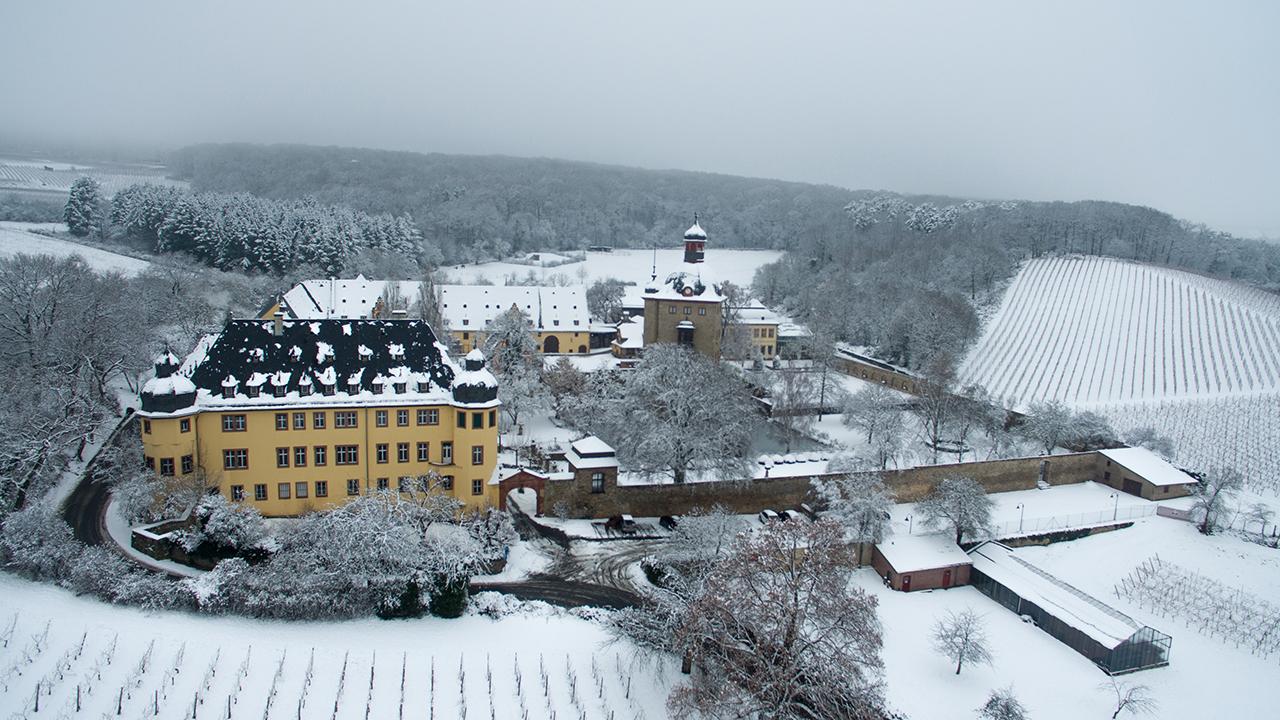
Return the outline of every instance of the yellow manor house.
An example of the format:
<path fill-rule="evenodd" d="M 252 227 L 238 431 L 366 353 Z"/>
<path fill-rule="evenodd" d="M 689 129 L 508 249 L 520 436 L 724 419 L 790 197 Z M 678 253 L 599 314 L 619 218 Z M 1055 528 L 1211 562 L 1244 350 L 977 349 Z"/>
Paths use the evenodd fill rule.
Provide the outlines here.
<path fill-rule="evenodd" d="M 348 498 L 380 490 L 423 491 L 429 482 L 435 490 L 450 493 L 472 510 L 497 505 L 498 387 L 479 350 L 468 353 L 459 368 L 424 321 L 359 319 L 292 321 L 230 320 L 220 333 L 205 337 L 182 364 L 169 352 L 157 359 L 156 374 L 141 391 L 140 429 L 146 465 L 162 476 L 201 474 L 207 485 L 235 501 L 253 504 L 265 516 L 293 516 L 345 503 Z"/>

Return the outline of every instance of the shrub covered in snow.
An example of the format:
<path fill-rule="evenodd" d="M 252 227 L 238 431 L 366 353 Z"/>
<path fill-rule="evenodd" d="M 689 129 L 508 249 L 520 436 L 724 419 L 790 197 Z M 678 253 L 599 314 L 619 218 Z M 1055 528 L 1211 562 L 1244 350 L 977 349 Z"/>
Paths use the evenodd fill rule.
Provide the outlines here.
<path fill-rule="evenodd" d="M 250 549 L 259 545 L 267 535 L 266 525 L 259 511 L 254 507 L 241 503 L 233 503 L 219 493 L 212 493 L 200 500 L 193 513 L 195 524 L 191 529 L 180 533 L 179 541 L 187 551 L 195 551 L 207 543 L 214 552 L 233 553 Z"/>

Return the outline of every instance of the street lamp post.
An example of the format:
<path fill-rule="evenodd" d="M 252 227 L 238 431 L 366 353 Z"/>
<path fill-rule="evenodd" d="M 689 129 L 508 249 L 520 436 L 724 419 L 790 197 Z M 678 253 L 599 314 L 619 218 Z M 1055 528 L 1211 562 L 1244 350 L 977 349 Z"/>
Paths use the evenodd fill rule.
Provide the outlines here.
<path fill-rule="evenodd" d="M 1110 494 L 1115 500 L 1113 508 L 1113 522 L 1117 519 L 1118 513 L 1118 506 L 1119 492 L 1114 492 Z"/>
<path fill-rule="evenodd" d="M 907 516 L 905 519 L 908 521 L 909 525 L 909 535 L 912 534 L 913 521 L 912 516 Z"/>
<path fill-rule="evenodd" d="M 1023 522 L 1025 511 L 1024 504 L 1020 503 L 1016 506 L 1020 511 L 1019 524 L 1019 528 L 1018 532 L 1021 534 L 1023 530 Z"/>

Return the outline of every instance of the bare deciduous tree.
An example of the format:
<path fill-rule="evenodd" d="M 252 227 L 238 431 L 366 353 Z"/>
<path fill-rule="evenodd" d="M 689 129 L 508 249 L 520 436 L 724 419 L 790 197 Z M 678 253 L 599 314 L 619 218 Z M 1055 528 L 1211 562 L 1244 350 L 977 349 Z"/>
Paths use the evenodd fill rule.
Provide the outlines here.
<path fill-rule="evenodd" d="M 1195 493 L 1192 512 L 1197 521 L 1200 532 L 1206 535 L 1212 534 L 1219 524 L 1227 502 L 1231 498 L 1243 488 L 1243 476 L 1233 468 L 1216 467 L 1210 469 L 1201 481 Z"/>
<path fill-rule="evenodd" d="M 1029 715 L 1026 709 L 1014 695 L 1011 687 L 993 690 L 983 705 L 976 710 L 979 720 L 1029 720 Z"/>
<path fill-rule="evenodd" d="M 694 665 L 691 681 L 674 690 L 668 704 L 676 715 L 721 718 L 766 717 L 824 718 L 883 718 L 881 631 L 874 598 L 847 583 L 851 559 L 843 544 L 843 528 L 826 520 L 811 523 L 777 523 L 755 533 L 739 535 L 727 557 L 716 565 L 676 626 L 672 647 Z"/>
<path fill-rule="evenodd" d="M 878 474 L 868 473 L 851 473 L 826 479 L 814 481 L 815 490 L 827 506 L 827 514 L 846 528 L 847 537 L 858 545 L 858 559 L 862 558 L 865 545 L 879 543 L 885 538 L 889 522 L 889 514 L 894 502 L 893 495 Z"/>
<path fill-rule="evenodd" d="M 658 344 L 647 348 L 640 368 L 615 375 L 594 372 L 584 399 L 583 428 L 602 437 L 616 448 L 625 466 L 647 475 L 667 475 L 676 483 L 684 483 L 691 471 L 703 472 L 725 479 L 742 479 L 750 471 L 746 460 L 757 415 L 741 379 L 700 354 L 676 345 Z"/>
<path fill-rule="evenodd" d="M 987 645 L 987 641 L 980 617 L 971 609 L 966 609 L 960 612 L 950 611 L 935 622 L 932 638 L 936 650 L 956 663 L 956 675 L 960 674 L 963 664 L 967 662 L 990 664 L 993 657 Z"/>
<path fill-rule="evenodd" d="M 1134 714 L 1154 714 L 1158 708 L 1158 702 L 1147 685 L 1130 683 L 1115 677 L 1111 677 L 1108 682 L 1103 683 L 1098 686 L 1100 690 L 1109 691 L 1114 697 L 1114 711 L 1111 717 L 1114 720 L 1123 713 Z"/>
<path fill-rule="evenodd" d="M 955 534 L 955 543 L 960 544 L 966 535 L 972 538 L 977 533 L 990 531 L 991 515 L 994 504 L 981 484 L 968 476 L 954 475 L 942 479 L 933 492 L 918 504 L 917 510 L 924 518 L 927 525 L 946 529 Z"/>

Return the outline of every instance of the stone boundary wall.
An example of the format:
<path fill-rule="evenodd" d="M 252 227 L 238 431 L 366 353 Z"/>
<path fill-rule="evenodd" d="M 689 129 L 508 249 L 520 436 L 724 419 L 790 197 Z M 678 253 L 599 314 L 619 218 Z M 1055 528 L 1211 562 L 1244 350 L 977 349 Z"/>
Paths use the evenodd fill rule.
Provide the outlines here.
<path fill-rule="evenodd" d="M 1051 485 L 1076 484 L 1100 479 L 1099 465 L 1101 456 L 1096 451 L 1058 455 L 921 466 L 909 469 L 885 471 L 885 484 L 894 492 L 898 502 L 916 502 L 928 495 L 944 477 L 951 475 L 965 475 L 978 481 L 989 492 L 1003 492 L 1034 489 L 1041 478 Z"/>
<path fill-rule="evenodd" d="M 904 373 L 889 369 L 851 357 L 842 353 L 835 356 L 833 366 L 838 371 L 849 376 L 873 382 L 878 382 L 896 390 L 906 392 L 912 395 L 921 395 L 922 386 L 920 379 Z"/>
<path fill-rule="evenodd" d="M 816 476 L 805 476 L 722 482 L 640 485 L 620 485 L 610 476 L 601 493 L 590 493 L 590 481 L 586 473 L 580 472 L 572 479 L 546 481 L 542 491 L 541 512 L 554 512 L 558 506 L 565 508 L 571 518 L 598 518 L 621 514 L 645 517 L 685 514 L 697 507 L 707 508 L 718 503 L 738 514 L 755 513 L 765 509 L 783 510 L 814 502 L 810 483 Z M 914 502 L 923 498 L 947 475 L 960 474 L 972 477 L 991 492 L 1034 489 L 1042 478 L 1051 485 L 1075 484 L 1100 478 L 1098 452 L 926 466 L 883 472 L 885 483 L 894 492 L 898 502 Z"/>

